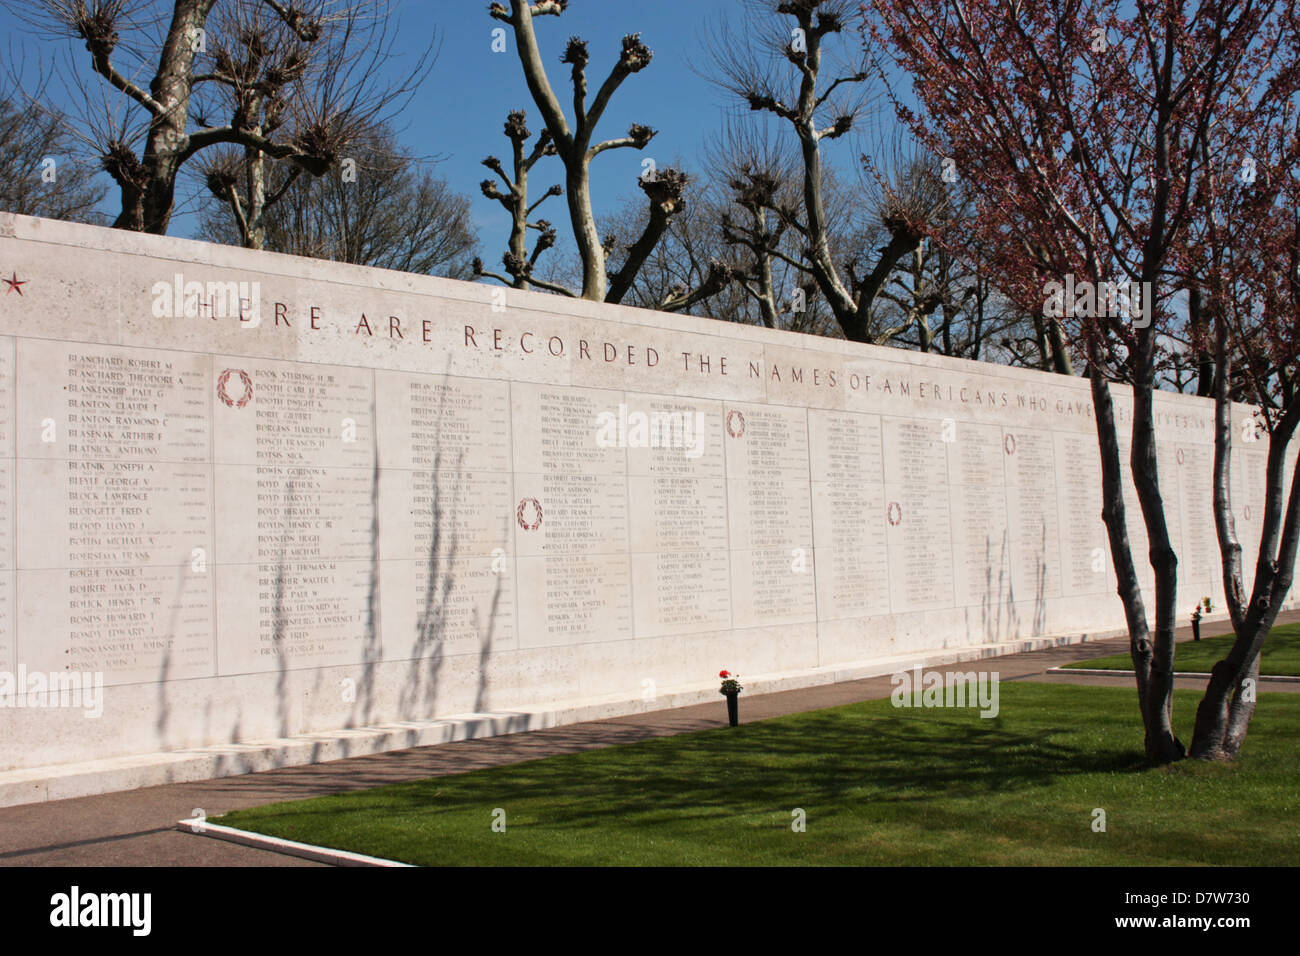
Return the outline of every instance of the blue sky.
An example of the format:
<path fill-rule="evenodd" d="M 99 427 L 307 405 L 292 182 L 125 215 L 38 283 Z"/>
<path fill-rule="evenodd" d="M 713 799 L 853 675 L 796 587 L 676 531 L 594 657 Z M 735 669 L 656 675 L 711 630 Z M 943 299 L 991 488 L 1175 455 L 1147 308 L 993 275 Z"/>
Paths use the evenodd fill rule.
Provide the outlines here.
<path fill-rule="evenodd" d="M 538 36 L 554 87 L 568 104 L 568 76 L 559 59 L 567 39 L 573 33 L 588 39 L 592 60 L 587 72 L 593 91 L 611 67 L 625 33 L 639 32 L 655 54 L 650 67 L 624 82 L 597 132 L 605 136 L 621 135 L 631 121 L 649 125 L 660 131 L 645 152 L 615 149 L 593 163 L 593 200 L 599 214 L 616 210 L 627 197 L 638 195 L 635 183 L 647 155 L 661 166 L 679 160 L 689 169 L 701 170 L 704 145 L 726 111 L 736 109 L 725 93 L 694 72 L 704 67 L 703 42 L 710 27 L 742 10 L 740 0 L 660 0 L 654 4 L 628 0 L 571 0 L 565 16 L 537 18 Z M 390 72 L 395 76 L 406 74 L 435 30 L 441 38 L 438 59 L 423 87 L 396 120 L 404 145 L 421 155 L 440 157 L 435 173 L 473 200 L 473 213 L 485 262 L 496 263 L 508 232 L 504 209 L 481 196 L 477 183 L 491 175 L 480 163 L 489 153 L 506 158 L 509 145 L 501 131 L 508 110 L 527 108 L 530 128 L 536 134 L 543 124 L 526 88 L 511 36 L 508 53 L 492 52 L 492 29 L 503 25 L 488 16 L 486 0 L 400 0 L 393 5 L 401 24 Z M 39 61 L 48 64 L 56 52 L 64 63 L 70 54 L 80 70 L 88 67 L 82 45 L 39 40 L 8 10 L 0 6 L 0 50 L 7 58 L 22 51 L 28 75 Z M 563 177 L 558 161 L 549 158 L 533 171 L 534 196 Z M 568 246 L 563 200 L 552 199 L 539 215 L 546 215 L 559 225 L 563 249 Z M 173 221 L 172 234 L 192 235 L 195 217 L 183 212 Z M 834 144 L 841 162 L 853 159 L 853 143 Z M 115 200 L 115 190 L 110 190 L 108 206 Z"/>
<path fill-rule="evenodd" d="M 738 6 L 737 0 L 669 0 L 653 4 L 620 0 L 573 0 L 563 18 L 537 18 L 537 34 L 550 74 L 562 102 L 568 104 L 568 69 L 558 62 L 568 37 L 575 33 L 587 39 L 592 58 L 587 75 L 594 90 L 611 68 L 625 34 L 639 32 L 655 54 L 650 67 L 624 82 L 598 130 L 606 137 L 621 135 L 631 121 L 646 124 L 660 131 L 645 151 L 615 150 L 593 162 L 593 198 L 599 212 L 618 207 L 619 198 L 634 194 L 643 159 L 649 155 L 662 165 L 678 156 L 691 164 L 724 110 L 725 95 L 690 69 L 702 58 L 701 35 L 711 19 Z M 477 182 L 492 175 L 479 164 L 489 154 L 506 158 L 509 144 L 501 131 L 507 112 L 521 107 L 528 111 L 530 129 L 536 134 L 544 125 L 529 96 L 512 41 L 508 53 L 492 53 L 492 29 L 503 25 L 489 17 L 481 0 L 427 0 L 402 4 L 403 29 L 424 41 L 436 27 L 442 35 L 441 53 L 424 91 L 406 112 L 405 140 L 423 152 L 447 155 L 438 172 L 460 190 L 474 195 L 476 224 L 486 244 L 498 233 L 503 247 L 507 223 L 500 205 L 480 197 Z M 535 169 L 532 179 L 534 196 L 563 178 L 561 165 L 552 158 Z M 557 226 L 564 217 L 562 200 L 551 199 L 544 209 Z M 493 263 L 499 251 L 494 248 L 484 258 Z"/>

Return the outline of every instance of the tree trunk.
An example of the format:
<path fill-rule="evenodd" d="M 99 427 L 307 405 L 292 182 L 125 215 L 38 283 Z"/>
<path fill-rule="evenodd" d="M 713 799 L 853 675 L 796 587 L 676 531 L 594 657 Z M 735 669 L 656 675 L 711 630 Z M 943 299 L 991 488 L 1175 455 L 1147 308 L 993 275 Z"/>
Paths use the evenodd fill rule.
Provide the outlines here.
<path fill-rule="evenodd" d="M 114 228 L 133 231 L 144 231 L 144 211 L 143 202 L 144 192 L 142 188 L 133 184 L 124 183 L 120 185 L 121 209 L 113 224 Z"/>
<path fill-rule="evenodd" d="M 918 351 L 924 354 L 931 351 L 933 343 L 933 334 L 924 316 L 917 314 L 915 320 L 918 331 Z"/>
<path fill-rule="evenodd" d="M 1193 343 L 1197 372 L 1197 389 L 1196 393 L 1198 397 L 1209 397 L 1215 394 L 1215 365 L 1210 353 L 1202 344 L 1208 328 L 1208 319 L 1204 307 L 1204 295 L 1198 287 L 1193 286 L 1189 291 L 1188 307 L 1189 315 L 1189 332 Z"/>
<path fill-rule="evenodd" d="M 1232 447 L 1231 399 L 1227 389 L 1231 369 L 1222 322 L 1216 333 L 1214 364 L 1214 395 L 1216 403 L 1214 479 L 1214 513 L 1222 560 L 1225 597 L 1236 636 L 1228 655 L 1213 666 L 1205 693 L 1197 709 L 1190 755 L 1203 760 L 1232 760 L 1238 755 L 1255 708 L 1254 693 L 1246 694 L 1247 685 L 1257 690 L 1260 654 L 1292 583 L 1300 529 L 1300 476 L 1294 476 L 1284 523 L 1282 509 L 1287 448 L 1300 421 L 1300 401 L 1292 400 L 1278 421 L 1271 436 L 1266 475 L 1266 502 L 1252 598 L 1247 604 L 1241 561 L 1241 546 L 1236 533 L 1230 498 L 1230 467 Z"/>
<path fill-rule="evenodd" d="M 1047 330 L 1050 337 L 1053 356 L 1053 369 L 1056 373 L 1070 376 L 1074 374 L 1073 368 L 1064 334 L 1060 324 L 1055 318 L 1047 318 Z"/>
<path fill-rule="evenodd" d="M 174 206 L 175 185 L 188 141 L 187 128 L 189 103 L 192 86 L 195 39 L 205 27 L 207 16 L 215 0 L 176 0 L 172 19 L 165 39 L 157 73 L 151 84 L 151 96 L 162 108 L 162 112 L 153 115 L 150 122 L 142 164 L 146 178 L 138 202 L 124 207 L 115 224 L 120 227 L 162 235 L 166 233 Z"/>
<path fill-rule="evenodd" d="M 1047 340 L 1046 327 L 1046 318 L 1035 312 L 1031 312 L 1030 317 L 1035 333 L 1035 343 L 1040 355 L 1040 366 L 1043 371 L 1048 371 L 1052 369 L 1052 359 L 1050 347 Z"/>
<path fill-rule="evenodd" d="M 508 249 L 515 262 L 523 264 L 528 262 L 527 237 L 528 202 L 528 180 L 531 164 L 525 156 L 524 143 L 523 138 L 512 138 L 512 162 L 514 177 L 511 193 L 513 204 L 510 210 L 512 218 Z M 526 276 L 521 272 L 512 276 L 512 287 L 521 290 L 527 290 L 530 284 Z"/>
<path fill-rule="evenodd" d="M 160 235 L 166 234 L 174 206 L 175 183 L 180 166 L 178 153 L 168 145 L 154 147 L 146 156 L 146 165 L 150 170 L 150 177 L 142 199 L 142 228 L 145 232 Z M 164 137 L 174 131 L 171 123 L 167 123 L 165 128 L 161 131 Z M 151 143 L 156 139 L 151 132 L 150 139 Z"/>
<path fill-rule="evenodd" d="M 1256 650 L 1248 666 L 1239 671 L 1230 656 L 1214 664 L 1205 693 L 1197 709 L 1190 756 L 1204 760 L 1232 760 L 1237 756 L 1254 710 L 1254 694 L 1245 694 L 1248 683 L 1257 690 L 1260 654 Z M 1239 641 L 1249 654 L 1251 648 L 1261 647 L 1276 617 L 1276 611 L 1252 630 L 1239 630 L 1233 651 Z"/>
<path fill-rule="evenodd" d="M 1117 593 L 1124 609 L 1130 637 L 1130 653 L 1133 660 L 1140 712 L 1145 726 L 1152 657 L 1152 649 L 1144 603 L 1128 536 L 1117 428 L 1109 382 L 1102 375 L 1097 348 L 1089 338 L 1089 379 L 1093 398 L 1101 464 L 1103 499 L 1102 517 L 1107 529 L 1112 558 L 1117 580 Z"/>
<path fill-rule="evenodd" d="M 1151 382 L 1141 375 L 1133 385 L 1134 415 L 1132 437 L 1131 470 L 1150 544 L 1150 559 L 1155 575 L 1155 626 L 1153 635 L 1149 685 L 1145 707 L 1146 753 L 1155 762 L 1166 763 L 1185 757 L 1185 748 L 1173 733 L 1172 718 L 1174 639 L 1176 620 L 1177 572 L 1178 559 L 1170 541 L 1159 484 L 1154 421 L 1154 388 Z"/>
<path fill-rule="evenodd" d="M 575 233 L 575 238 L 583 268 L 583 285 L 581 298 L 593 301 L 605 301 L 607 288 L 604 250 L 601 243 L 590 201 L 589 168 L 584 158 L 580 157 L 572 163 L 566 157 L 566 196 Z"/>
<path fill-rule="evenodd" d="M 265 247 L 266 184 L 266 157 L 260 150 L 246 147 L 245 154 L 247 177 L 248 208 L 247 213 L 247 231 L 244 237 L 245 248 L 261 250 Z"/>
<path fill-rule="evenodd" d="M 756 252 L 760 316 L 764 326 L 771 329 L 779 328 L 778 315 L 772 267 L 772 257 L 765 249 L 761 252 Z M 768 211 L 761 206 L 755 205 L 750 210 L 754 234 L 760 237 L 768 234 Z"/>
<path fill-rule="evenodd" d="M 859 320 L 858 311 L 851 297 L 839 282 L 830 253 L 822 194 L 823 173 L 816 134 L 810 120 L 804 128 L 798 129 L 804 166 L 804 202 L 807 221 L 807 247 L 805 251 L 811 273 L 848 340 L 864 343 L 868 341 L 866 323 Z"/>
<path fill-rule="evenodd" d="M 778 315 L 772 270 L 771 257 L 764 253 L 759 255 L 759 288 L 760 292 L 759 303 L 760 315 L 763 325 L 770 329 L 779 328 Z"/>
<path fill-rule="evenodd" d="M 1239 753 L 1255 709 L 1256 693 L 1245 693 L 1243 685 L 1234 696 L 1229 711 L 1224 740 L 1223 751 L 1227 759 L 1236 759 Z M 1248 671 L 1246 681 L 1250 681 L 1250 686 L 1257 691 L 1260 668 L 1260 655 L 1256 654 Z M 1269 620 L 1261 632 L 1265 638 L 1273 624 L 1273 620 Z M 1272 617 L 1276 620 L 1276 610 Z M 1262 649 L 1263 637 L 1260 641 Z"/>

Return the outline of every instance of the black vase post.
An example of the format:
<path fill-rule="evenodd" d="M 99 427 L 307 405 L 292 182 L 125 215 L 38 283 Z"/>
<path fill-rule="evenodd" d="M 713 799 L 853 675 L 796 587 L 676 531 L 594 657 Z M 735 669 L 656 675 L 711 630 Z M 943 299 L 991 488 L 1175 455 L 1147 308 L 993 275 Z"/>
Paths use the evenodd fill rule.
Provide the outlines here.
<path fill-rule="evenodd" d="M 729 724 L 732 728 L 738 726 L 738 692 L 726 693 Z"/>
<path fill-rule="evenodd" d="M 1194 642 L 1198 642 L 1201 640 L 1200 631 L 1200 621 L 1199 617 L 1194 617 L 1192 621 L 1194 636 Z"/>

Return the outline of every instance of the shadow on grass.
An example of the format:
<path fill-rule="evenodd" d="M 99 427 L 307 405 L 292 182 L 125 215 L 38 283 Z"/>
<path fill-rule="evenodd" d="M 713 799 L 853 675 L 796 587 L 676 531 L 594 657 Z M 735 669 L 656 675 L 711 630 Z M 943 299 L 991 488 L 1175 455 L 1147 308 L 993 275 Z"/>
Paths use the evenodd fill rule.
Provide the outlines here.
<path fill-rule="evenodd" d="M 465 774 L 394 785 L 371 791 L 268 806 L 235 814 L 234 824 L 273 828 L 292 819 L 311 827 L 310 817 L 328 815 L 330 828 L 347 830 L 354 815 L 356 824 L 412 822 L 413 818 L 506 805 L 527 815 L 529 805 L 544 806 L 547 828 L 588 828 L 601 819 L 645 826 L 798 805 L 851 806 L 859 802 L 922 806 L 1051 787 L 1068 779 L 1093 774 L 1139 773 L 1150 769 L 1139 749 L 1116 750 L 1105 726 L 1084 731 L 1061 723 L 1059 711 L 1041 726 L 1012 730 L 1002 718 L 982 719 L 970 711 L 894 710 L 877 702 L 764 721 L 736 728 L 693 733 L 579 754 L 564 755 Z M 1096 714 L 1079 715 L 1092 724 Z"/>
<path fill-rule="evenodd" d="M 1272 629 L 1264 645 L 1261 656 L 1261 674 L 1267 676 L 1300 676 L 1300 624 L 1293 623 L 1278 626 Z M 1236 637 L 1230 633 L 1204 637 L 1200 642 L 1181 642 L 1176 646 L 1174 666 L 1176 671 L 1208 674 L 1215 663 L 1226 657 Z M 1133 664 L 1127 652 L 1071 662 L 1064 665 L 1065 669 L 1084 670 L 1104 668 L 1131 671 Z"/>

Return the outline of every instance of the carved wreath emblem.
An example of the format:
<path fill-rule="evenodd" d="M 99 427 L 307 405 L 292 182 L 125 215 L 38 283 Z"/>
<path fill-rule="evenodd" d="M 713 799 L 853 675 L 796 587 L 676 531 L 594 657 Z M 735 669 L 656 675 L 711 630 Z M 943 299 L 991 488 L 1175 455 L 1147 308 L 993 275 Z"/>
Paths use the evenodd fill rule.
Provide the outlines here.
<path fill-rule="evenodd" d="M 516 513 L 517 521 L 522 528 L 527 531 L 534 531 L 542 524 L 543 514 L 542 507 L 536 498 L 527 497 L 520 500 Z M 526 520 L 526 515 L 530 504 L 536 517 L 532 521 Z"/>
<path fill-rule="evenodd" d="M 892 526 L 897 526 L 901 523 L 902 517 L 902 512 L 901 505 L 896 501 L 890 501 L 887 507 L 887 517 L 888 523 Z"/>
<path fill-rule="evenodd" d="M 1007 455 L 1014 455 L 1016 448 L 1016 439 L 1014 434 L 1008 433 L 1004 438 L 1004 450 Z"/>
<path fill-rule="evenodd" d="M 745 420 L 743 414 L 738 410 L 731 410 L 727 412 L 725 424 L 727 432 L 732 438 L 738 438 L 744 435 L 745 429 Z"/>
<path fill-rule="evenodd" d="M 218 396 L 226 406 L 234 408 L 243 408 L 251 401 L 253 394 L 253 384 L 250 376 L 243 370 L 226 369 L 219 376 L 216 387 Z M 227 386 L 232 375 L 238 375 L 244 392 L 237 398 L 232 398 L 227 390 Z"/>

